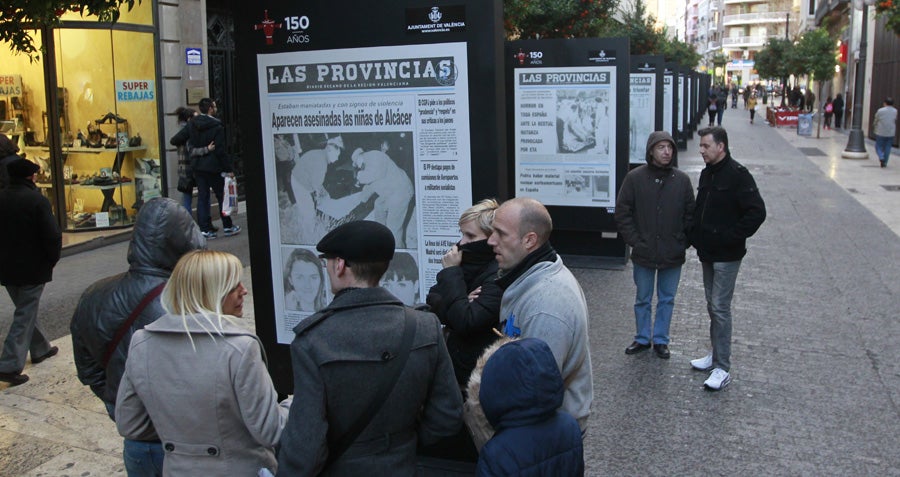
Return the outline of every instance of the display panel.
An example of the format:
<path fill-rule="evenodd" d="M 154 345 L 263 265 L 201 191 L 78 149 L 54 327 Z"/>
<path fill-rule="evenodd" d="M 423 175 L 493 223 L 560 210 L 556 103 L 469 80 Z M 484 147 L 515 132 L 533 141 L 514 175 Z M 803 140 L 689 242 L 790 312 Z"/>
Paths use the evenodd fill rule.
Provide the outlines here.
<path fill-rule="evenodd" d="M 398 247 L 394 262 L 408 262 L 408 268 L 384 276 L 409 305 L 421 300 L 441 266 L 441 255 L 458 240 L 458 217 L 472 202 L 467 59 L 465 43 L 432 44 L 265 54 L 257 55 L 264 170 L 266 187 L 271 263 L 283 265 L 272 269 L 277 341 L 286 344 L 293 338 L 293 327 L 317 309 L 312 303 L 332 300 L 321 262 L 313 262 L 314 246 L 325 233 L 344 222 L 363 219 L 384 223 L 394 234 Z"/>
<path fill-rule="evenodd" d="M 592 66 L 588 67 L 514 68 L 514 144 L 516 148 L 515 187 L 516 195 L 532 197 L 547 205 L 584 207 L 589 206 L 614 207 L 616 131 L 613 123 L 617 113 L 615 95 L 617 78 L 615 66 Z"/>

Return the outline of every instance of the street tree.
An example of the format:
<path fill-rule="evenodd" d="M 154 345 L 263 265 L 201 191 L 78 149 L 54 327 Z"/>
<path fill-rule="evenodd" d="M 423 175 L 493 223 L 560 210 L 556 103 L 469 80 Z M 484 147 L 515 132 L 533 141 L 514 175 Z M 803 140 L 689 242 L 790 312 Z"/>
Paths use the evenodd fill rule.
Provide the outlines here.
<path fill-rule="evenodd" d="M 25 54 L 33 61 L 38 58 L 39 52 L 43 53 L 43 46 L 36 46 L 33 37 L 35 32 L 46 27 L 52 28 L 59 25 L 63 21 L 59 18 L 67 12 L 74 12 L 79 14 L 83 17 L 95 17 L 99 22 L 114 23 L 119 19 L 121 7 L 126 6 L 129 11 L 142 0 L 84 0 L 80 1 L 64 0 L 4 0 L 0 10 L 0 42 L 7 42 L 11 50 L 16 53 Z"/>
<path fill-rule="evenodd" d="M 666 27 L 656 28 L 656 18 L 647 12 L 646 7 L 643 0 L 634 0 L 626 7 L 621 9 L 621 21 L 612 21 L 602 36 L 613 37 L 624 37 L 629 39 L 631 55 L 663 55 L 666 61 L 675 62 L 685 67 L 692 68 L 696 67 L 700 60 L 701 56 L 691 45 L 674 39 L 669 40 Z"/>
<path fill-rule="evenodd" d="M 836 62 L 834 51 L 834 41 L 826 30 L 821 28 L 804 32 L 795 48 L 795 55 L 798 73 L 810 75 L 817 83 L 818 89 L 818 97 L 820 104 L 823 104 L 822 95 L 823 83 L 833 79 Z M 821 115 L 820 113 L 817 129 L 817 139 L 820 135 Z"/>
<path fill-rule="evenodd" d="M 782 78 L 782 108 L 785 104 L 785 99 L 787 95 L 785 78 L 797 72 L 795 56 L 794 45 L 789 40 L 778 38 L 770 38 L 762 49 L 754 56 L 755 68 L 761 78 Z"/>
<path fill-rule="evenodd" d="M 507 39 L 573 38 L 598 37 L 605 30 L 612 14 L 617 7 L 617 0 L 504 0 L 504 23 Z"/>
<path fill-rule="evenodd" d="M 667 40 L 661 31 L 656 26 L 656 17 L 647 13 L 645 3 L 641 0 L 636 0 L 630 3 L 630 8 L 621 8 L 621 22 L 615 21 L 611 23 L 605 36 L 627 37 L 630 41 L 630 54 L 635 55 L 662 54 L 663 45 Z"/>

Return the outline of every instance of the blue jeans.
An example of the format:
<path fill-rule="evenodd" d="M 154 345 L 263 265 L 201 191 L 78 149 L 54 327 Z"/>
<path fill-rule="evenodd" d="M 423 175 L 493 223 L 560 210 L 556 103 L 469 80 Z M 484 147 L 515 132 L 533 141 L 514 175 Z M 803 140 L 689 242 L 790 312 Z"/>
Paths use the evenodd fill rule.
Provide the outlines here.
<path fill-rule="evenodd" d="M 737 276 L 741 264 L 741 260 L 729 262 L 702 262 L 703 280 L 708 313 L 710 318 L 710 339 L 713 351 L 713 367 L 729 371 L 730 365 L 732 321 L 731 305 Z"/>
<path fill-rule="evenodd" d="M 723 107 L 724 108 L 719 108 L 717 112 L 717 126 L 721 126 L 725 108 Z"/>
<path fill-rule="evenodd" d="M 211 187 L 220 205 L 223 203 L 224 178 L 218 173 L 194 170 L 194 175 L 197 185 L 198 190 L 197 209 L 197 218 L 199 226 L 202 231 L 210 231 L 212 226 L 210 210 L 211 209 L 210 194 Z M 221 216 L 222 222 L 224 228 L 229 228 L 233 227 L 232 220 L 230 216 Z"/>
<path fill-rule="evenodd" d="M 680 279 L 681 266 L 657 270 L 639 265 L 635 263 L 633 274 L 636 290 L 635 303 L 634 307 L 636 322 L 636 333 L 634 341 L 643 344 L 650 343 L 652 300 L 655 282 L 657 293 L 656 319 L 653 328 L 652 343 L 669 345 L 669 331 L 674 304 L 674 300 Z"/>
<path fill-rule="evenodd" d="M 125 438 L 123 448 L 123 459 L 128 477 L 161 477 L 162 473 L 164 457 L 164 451 L 161 442 L 155 441 L 138 441 Z M 104 403 L 110 417 L 114 420 L 115 410 L 115 406 L 108 403 Z"/>
<path fill-rule="evenodd" d="M 892 144 L 894 138 L 891 136 L 876 136 L 875 143 L 876 149 L 876 153 L 880 161 L 886 165 L 888 162 L 890 155 Z"/>
<path fill-rule="evenodd" d="M 188 212 L 189 214 L 193 214 L 192 207 L 193 195 L 191 191 L 191 193 L 182 193 L 182 204 Z M 223 186 L 224 188 L 224 183 Z"/>

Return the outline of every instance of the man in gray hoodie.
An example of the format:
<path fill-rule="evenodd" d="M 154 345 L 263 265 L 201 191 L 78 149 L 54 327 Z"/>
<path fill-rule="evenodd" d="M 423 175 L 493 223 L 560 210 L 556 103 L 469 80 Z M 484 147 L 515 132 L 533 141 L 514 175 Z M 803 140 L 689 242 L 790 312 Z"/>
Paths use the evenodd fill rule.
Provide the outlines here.
<path fill-rule="evenodd" d="M 616 202 L 615 219 L 623 239 L 632 249 L 633 276 L 636 287 L 635 306 L 636 333 L 632 343 L 624 352 L 630 355 L 647 350 L 652 345 L 657 357 L 669 359 L 669 328 L 682 266 L 688 244 L 687 236 L 694 208 L 694 194 L 690 179 L 685 173 L 674 168 L 677 156 L 676 145 L 671 135 L 664 131 L 655 131 L 648 137 L 646 152 L 646 164 L 633 169 L 625 177 Z M 657 294 L 656 320 L 651 333 L 652 315 L 652 297 L 655 286 Z"/>
<path fill-rule="evenodd" d="M 493 222 L 493 232 L 487 242 L 493 248 L 499 267 L 498 278 L 495 283 L 504 290 L 501 302 L 500 316 L 503 332 L 510 336 L 533 337 L 545 341 L 552 351 L 566 386 L 562 409 L 576 418 L 583 433 L 586 429 L 593 396 L 592 374 L 588 338 L 588 311 L 585 298 L 579 283 L 549 243 L 552 221 L 547 209 L 537 200 L 529 198 L 514 198 L 505 202 L 496 210 Z"/>

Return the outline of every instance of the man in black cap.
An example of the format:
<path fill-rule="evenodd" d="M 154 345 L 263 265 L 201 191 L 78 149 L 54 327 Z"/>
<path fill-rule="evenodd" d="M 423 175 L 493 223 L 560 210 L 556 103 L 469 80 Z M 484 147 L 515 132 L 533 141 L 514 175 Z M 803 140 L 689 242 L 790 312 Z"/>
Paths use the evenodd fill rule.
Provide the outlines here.
<path fill-rule="evenodd" d="M 5 231 L 0 234 L 0 284 L 5 287 L 16 309 L 0 355 L 0 380 L 14 386 L 28 382 L 28 375 L 22 374 L 29 351 L 33 365 L 58 354 L 58 349 L 49 342 L 37 324 L 38 305 L 45 283 L 52 281 L 52 269 L 60 258 L 62 237 L 51 210 L 51 204 L 37 189 L 33 181 L 34 174 L 41 170 L 37 165 L 25 159 L 19 158 L 6 165 L 10 182 L 8 188 L 0 190 L 0 223 Z"/>
<path fill-rule="evenodd" d="M 319 241 L 317 248 L 324 260 L 334 298 L 328 306 L 295 327 L 291 351 L 294 380 L 294 400 L 281 440 L 278 475 L 319 475 L 323 473 L 334 476 L 379 475 L 414 475 L 417 442 L 429 444 L 456 433 L 462 423 L 462 400 L 436 315 L 404 307 L 400 300 L 378 285 L 394 254 L 395 240 L 388 227 L 372 221 L 357 221 L 338 226 Z"/>

